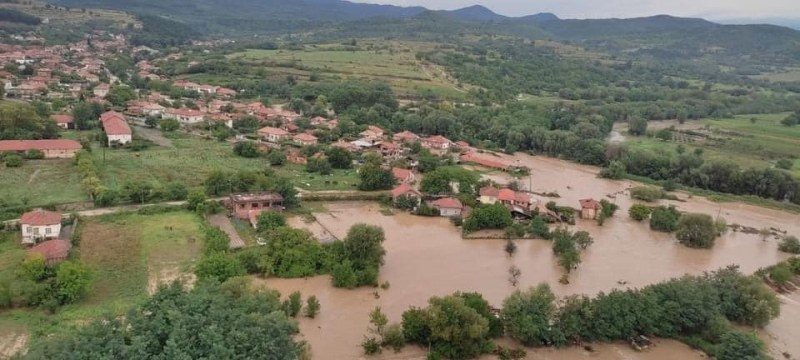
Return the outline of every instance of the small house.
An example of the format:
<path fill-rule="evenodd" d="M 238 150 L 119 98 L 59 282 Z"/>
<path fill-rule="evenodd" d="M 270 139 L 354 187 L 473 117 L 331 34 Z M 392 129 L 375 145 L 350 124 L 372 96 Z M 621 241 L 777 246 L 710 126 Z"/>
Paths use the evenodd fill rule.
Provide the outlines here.
<path fill-rule="evenodd" d="M 290 138 L 290 133 L 282 129 L 277 128 L 273 127 L 265 127 L 258 130 L 258 133 L 262 140 L 263 141 L 273 143 L 278 143 L 282 141 L 286 140 Z"/>
<path fill-rule="evenodd" d="M 391 196 L 394 202 L 399 198 L 404 197 L 409 197 L 420 201 L 422 194 L 418 191 L 409 185 L 405 183 L 398 186 L 391 191 Z"/>
<path fill-rule="evenodd" d="M 397 182 L 403 184 L 407 184 L 411 183 L 416 180 L 415 174 L 410 170 L 395 167 L 391 169 L 393 175 Z"/>
<path fill-rule="evenodd" d="M 61 223 L 62 217 L 60 213 L 49 211 L 39 209 L 25 213 L 20 217 L 20 223 L 22 235 L 22 244 L 34 244 L 40 240 L 53 239 L 59 236 L 61 229 Z"/>
<path fill-rule="evenodd" d="M 162 118 L 167 119 L 173 119 L 177 120 L 180 124 L 195 124 L 203 121 L 205 115 L 202 111 L 185 108 L 175 109 L 170 108 L 163 112 Z"/>
<path fill-rule="evenodd" d="M 431 206 L 439 210 L 440 216 L 445 217 L 450 217 L 461 216 L 463 211 L 464 207 L 460 201 L 455 198 L 447 197 L 432 202 Z"/>
<path fill-rule="evenodd" d="M 74 127 L 74 119 L 72 115 L 66 114 L 55 114 L 51 116 L 51 118 L 58 126 L 64 129 L 73 129 Z"/>
<path fill-rule="evenodd" d="M 318 138 L 313 135 L 305 133 L 301 133 L 294 136 L 293 139 L 298 145 L 304 146 L 308 146 L 315 145 L 318 143 Z"/>
<path fill-rule="evenodd" d="M 579 201 L 581 208 L 581 219 L 592 220 L 597 219 L 599 214 L 602 209 L 602 205 L 597 201 L 593 199 L 584 199 Z"/>
<path fill-rule="evenodd" d="M 284 208 L 283 203 L 284 199 L 280 194 L 272 192 L 259 192 L 257 193 L 243 193 L 231 194 L 226 204 L 231 212 L 231 215 L 244 220 L 248 220 L 262 211 L 282 211 Z"/>
<path fill-rule="evenodd" d="M 43 256 L 46 266 L 52 266 L 65 260 L 68 258 L 71 247 L 71 241 L 59 239 L 50 240 L 44 241 L 34 246 L 28 250 L 28 255 L 37 254 Z"/>

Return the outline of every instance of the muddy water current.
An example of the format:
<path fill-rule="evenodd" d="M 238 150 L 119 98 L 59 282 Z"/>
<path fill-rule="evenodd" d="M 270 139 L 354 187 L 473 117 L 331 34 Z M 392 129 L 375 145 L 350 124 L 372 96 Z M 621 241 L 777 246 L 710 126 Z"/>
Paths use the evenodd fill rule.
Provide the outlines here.
<path fill-rule="evenodd" d="M 456 291 L 478 291 L 493 305 L 499 307 L 506 296 L 515 289 L 508 282 L 508 268 L 515 264 L 522 272 L 518 287 L 524 288 L 543 282 L 549 283 L 557 295 L 584 294 L 591 295 L 616 288 L 640 287 L 689 273 L 696 274 L 735 264 L 747 273 L 787 258 L 777 250 L 777 240 L 772 237 L 765 241 L 758 235 L 730 231 L 719 239 L 712 250 L 689 249 L 681 245 L 670 235 L 650 231 L 646 224 L 633 221 L 627 216 L 627 209 L 633 203 L 625 189 L 637 185 L 631 182 L 597 179 L 596 169 L 548 158 L 517 155 L 510 160 L 522 162 L 532 169 L 532 178 L 519 181 L 536 193 L 558 192 L 559 198 L 539 198 L 543 201 L 555 200 L 561 206 L 578 207 L 578 200 L 585 198 L 606 198 L 620 206 L 620 211 L 601 228 L 593 221 L 579 221 L 573 229 L 589 231 L 596 242 L 583 253 L 581 266 L 569 276 L 570 283 L 565 285 L 558 282 L 562 274 L 553 255 L 550 242 L 541 240 L 517 240 L 518 250 L 514 257 L 507 257 L 502 240 L 463 240 L 458 229 L 445 219 L 417 217 L 402 213 L 385 216 L 376 203 L 359 202 L 326 204 L 327 211 L 316 214 L 319 227 L 341 239 L 352 224 L 365 223 L 382 226 L 387 236 L 385 265 L 381 268 L 380 281 L 390 282 L 389 290 L 367 288 L 352 290 L 334 289 L 327 276 L 304 279 L 269 279 L 257 281 L 285 294 L 300 290 L 304 296 L 317 295 L 323 308 L 316 319 L 300 319 L 302 337 L 311 344 L 314 359 L 361 359 L 360 345 L 368 325 L 368 311 L 379 305 L 392 321 L 399 321 L 402 312 L 412 306 L 424 306 L 430 297 L 450 294 Z M 717 204 L 702 198 L 679 195 L 685 201 L 668 201 L 682 211 L 700 212 L 725 218 L 727 222 L 755 228 L 772 227 L 800 236 L 800 216 L 743 204 Z M 528 359 L 645 359 L 650 360 L 703 358 L 703 354 L 673 340 L 659 340 L 657 346 L 645 353 L 637 353 L 625 344 L 596 344 L 592 353 L 581 348 L 528 350 Z M 763 332 L 774 357 L 780 357 L 783 352 L 800 355 L 800 296 L 788 295 L 782 298 L 784 313 Z M 400 354 L 384 353 L 383 359 L 424 359 L 424 350 L 409 347 Z M 293 226 L 303 227 L 304 222 L 294 221 Z M 504 175 L 493 175 L 501 181 Z"/>

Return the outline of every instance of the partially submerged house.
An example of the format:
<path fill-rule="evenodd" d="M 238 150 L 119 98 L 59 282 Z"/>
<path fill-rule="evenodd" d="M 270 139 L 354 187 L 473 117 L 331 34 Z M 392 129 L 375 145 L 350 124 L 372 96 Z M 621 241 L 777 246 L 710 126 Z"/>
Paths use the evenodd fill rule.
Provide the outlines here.
<path fill-rule="evenodd" d="M 463 205 L 458 199 L 450 197 L 442 198 L 431 202 L 431 206 L 439 211 L 440 216 L 445 217 L 454 217 L 461 216 L 464 209 Z"/>
<path fill-rule="evenodd" d="M 581 208 L 581 218 L 588 220 L 595 220 L 599 215 L 602 208 L 601 203 L 593 199 L 584 199 L 579 201 Z"/>

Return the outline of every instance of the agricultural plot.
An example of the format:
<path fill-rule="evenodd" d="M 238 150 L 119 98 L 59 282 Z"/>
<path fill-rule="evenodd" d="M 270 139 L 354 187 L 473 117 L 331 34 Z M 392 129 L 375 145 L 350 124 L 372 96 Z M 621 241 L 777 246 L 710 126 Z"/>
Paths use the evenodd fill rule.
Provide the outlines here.
<path fill-rule="evenodd" d="M 344 50 L 341 46 L 325 45 L 309 47 L 302 50 L 259 50 L 253 49 L 228 55 L 229 59 L 238 59 L 254 65 L 261 65 L 280 75 L 310 76 L 313 72 L 326 80 L 378 80 L 388 82 L 401 97 L 425 95 L 429 93 L 449 98 L 460 98 L 464 96 L 466 87 L 462 89 L 442 67 L 416 60 L 415 53 L 426 46 L 424 43 L 389 42 L 378 45 L 366 43 L 353 50 Z"/>
<path fill-rule="evenodd" d="M 20 168 L 0 168 L 0 207 L 26 204 L 30 206 L 39 206 L 86 201 L 87 197 L 80 184 L 80 178 L 71 160 L 65 159 L 63 160 L 36 160 L 26 161 Z"/>

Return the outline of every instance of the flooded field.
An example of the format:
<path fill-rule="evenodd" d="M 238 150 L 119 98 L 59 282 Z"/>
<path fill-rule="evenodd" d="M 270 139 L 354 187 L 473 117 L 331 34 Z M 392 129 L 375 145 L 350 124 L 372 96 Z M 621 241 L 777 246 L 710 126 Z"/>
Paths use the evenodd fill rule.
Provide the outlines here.
<path fill-rule="evenodd" d="M 358 202 L 328 204 L 328 212 L 316 214 L 319 223 L 341 239 L 351 225 L 361 222 L 382 226 L 387 234 L 385 266 L 381 269 L 380 280 L 392 284 L 388 290 L 365 289 L 345 290 L 332 288 L 328 277 L 289 280 L 270 279 L 259 281 L 286 294 L 298 290 L 305 296 L 316 295 L 322 304 L 321 314 L 315 320 L 301 319 L 301 330 L 317 358 L 343 359 L 358 358 L 362 352 L 359 346 L 367 327 L 369 310 L 380 305 L 391 321 L 399 321 L 401 313 L 411 306 L 424 306 L 431 296 L 448 294 L 458 291 L 478 291 L 496 307 L 514 289 L 507 280 L 508 267 L 515 264 L 522 272 L 519 287 L 528 287 L 546 281 L 559 296 L 579 293 L 590 294 L 621 287 L 639 287 L 688 273 L 699 273 L 735 264 L 747 273 L 783 260 L 787 256 L 777 251 L 777 240 L 762 241 L 759 236 L 730 232 L 718 240 L 713 250 L 688 249 L 678 244 L 670 235 L 651 232 L 646 224 L 634 222 L 627 217 L 627 209 L 632 203 L 625 190 L 634 184 L 624 181 L 610 181 L 596 178 L 596 169 L 553 159 L 518 155 L 515 159 L 531 167 L 533 176 L 529 181 L 536 192 L 557 192 L 561 197 L 554 200 L 561 205 L 577 207 L 579 199 L 617 194 L 615 201 L 622 209 L 601 228 L 591 221 L 579 222 L 575 228 L 590 231 L 596 242 L 585 252 L 579 269 L 571 274 L 568 286 L 557 283 L 561 272 L 552 253 L 550 242 L 539 240 L 517 241 L 518 251 L 512 259 L 505 255 L 503 240 L 462 240 L 458 230 L 443 218 L 423 218 L 401 213 L 390 216 L 382 215 L 378 204 Z M 717 204 L 698 197 L 681 202 L 671 202 L 683 211 L 701 212 L 726 218 L 728 223 L 761 228 L 767 226 L 788 230 L 790 234 L 800 234 L 800 222 L 796 215 L 740 204 Z M 596 345 L 596 353 L 587 353 L 581 349 L 554 350 L 546 349 L 529 351 L 529 359 L 651 359 L 700 358 L 699 354 L 678 343 L 662 340 L 660 346 L 645 354 L 631 352 L 625 344 Z M 792 340 L 800 329 L 795 305 L 793 317 L 789 309 L 767 331 L 776 354 L 787 351 L 793 354 L 800 354 Z M 399 355 L 385 354 L 386 358 L 424 358 L 424 354 L 410 350 Z"/>

